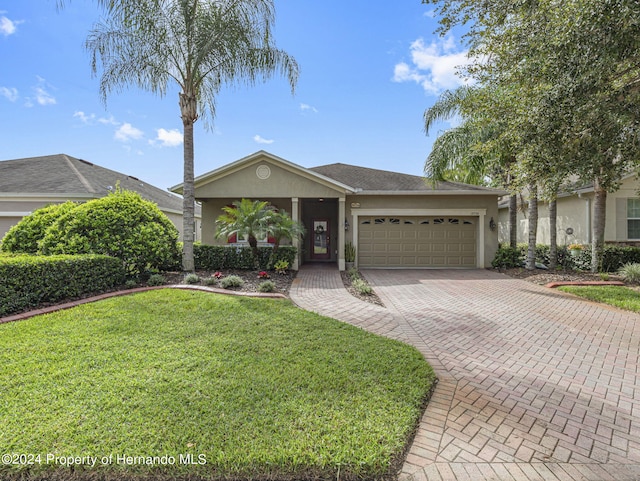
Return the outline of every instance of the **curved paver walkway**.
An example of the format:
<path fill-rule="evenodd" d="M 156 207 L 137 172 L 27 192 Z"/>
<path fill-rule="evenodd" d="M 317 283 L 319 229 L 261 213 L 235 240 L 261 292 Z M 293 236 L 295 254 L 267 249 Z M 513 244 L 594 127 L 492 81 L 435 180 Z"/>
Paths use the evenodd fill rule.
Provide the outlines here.
<path fill-rule="evenodd" d="M 608 308 L 486 270 L 368 270 L 363 272 L 387 307 L 381 308 L 355 299 L 347 293 L 335 268 L 304 267 L 300 270 L 290 292 L 291 299 L 301 307 L 363 327 L 368 330 L 410 343 L 419 349 L 434 368 L 440 380 L 423 417 L 399 479 L 404 480 L 640 480 L 640 316 Z"/>

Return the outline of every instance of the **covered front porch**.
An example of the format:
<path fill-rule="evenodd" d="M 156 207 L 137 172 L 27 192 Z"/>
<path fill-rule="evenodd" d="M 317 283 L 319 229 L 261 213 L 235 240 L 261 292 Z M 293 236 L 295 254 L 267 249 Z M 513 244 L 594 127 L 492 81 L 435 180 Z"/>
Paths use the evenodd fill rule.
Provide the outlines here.
<path fill-rule="evenodd" d="M 302 224 L 305 229 L 305 235 L 298 239 L 294 239 L 290 242 L 285 240 L 282 245 L 292 245 L 296 248 L 298 253 L 292 269 L 296 270 L 305 263 L 317 263 L 336 264 L 339 270 L 345 270 L 344 250 L 345 242 L 345 198 L 333 197 L 322 197 L 304 198 L 294 197 L 288 198 L 276 197 L 256 198 L 245 196 L 251 200 L 268 201 L 275 209 L 288 211 L 292 219 Z M 216 238 L 215 220 L 222 212 L 222 208 L 231 204 L 240 198 L 211 198 L 207 199 L 198 199 L 202 204 L 203 225 L 202 242 L 209 245 L 231 244 L 238 245 L 246 244 L 246 240 L 234 238 L 225 239 Z M 270 239 L 259 239 L 259 245 L 270 245 Z"/>

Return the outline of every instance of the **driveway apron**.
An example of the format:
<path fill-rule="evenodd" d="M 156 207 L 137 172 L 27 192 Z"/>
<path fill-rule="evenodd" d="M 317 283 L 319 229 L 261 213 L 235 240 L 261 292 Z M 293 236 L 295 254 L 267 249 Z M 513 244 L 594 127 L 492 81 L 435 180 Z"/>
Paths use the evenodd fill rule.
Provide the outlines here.
<path fill-rule="evenodd" d="M 343 287 L 339 273 L 333 268 L 302 267 L 291 289 L 291 299 L 301 307 L 360 326 L 372 332 L 407 342 L 419 349 L 434 368 L 440 380 L 420 424 L 399 479 L 403 480 L 640 480 L 640 316 L 600 305 L 487 270 L 366 270 L 362 272 L 386 306 L 382 308 L 355 299 Z"/>

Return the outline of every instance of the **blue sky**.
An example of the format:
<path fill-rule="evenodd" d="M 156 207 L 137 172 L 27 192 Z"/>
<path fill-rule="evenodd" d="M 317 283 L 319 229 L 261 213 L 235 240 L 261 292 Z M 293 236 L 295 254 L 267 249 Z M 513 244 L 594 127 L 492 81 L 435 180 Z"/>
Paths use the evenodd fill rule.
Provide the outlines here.
<path fill-rule="evenodd" d="M 434 33 L 438 23 L 430 6 L 420 4 L 420 0 L 348 0 L 276 0 L 276 45 L 294 56 L 302 69 L 295 95 L 291 95 L 285 79 L 277 77 L 255 87 L 227 87 L 219 95 L 213 129 L 207 131 L 199 121 L 195 130 L 195 171 L 197 176 L 262 149 L 306 167 L 339 162 L 418 175 L 422 175 L 424 161 L 442 124 L 428 137 L 423 133 L 422 115 L 444 89 L 457 87 L 462 81 L 455 75 L 456 67 L 466 62 L 459 34 L 442 38 Z M 0 160 L 64 153 L 137 177 L 164 189 L 182 182 L 182 139 L 177 87 L 172 86 L 164 99 L 134 88 L 110 95 L 105 108 L 98 94 L 99 79 L 92 77 L 89 54 L 83 47 L 88 32 L 101 13 L 91 0 L 69 0 L 64 10 L 56 10 L 56 0 L 24 0 L 0 3 Z"/>

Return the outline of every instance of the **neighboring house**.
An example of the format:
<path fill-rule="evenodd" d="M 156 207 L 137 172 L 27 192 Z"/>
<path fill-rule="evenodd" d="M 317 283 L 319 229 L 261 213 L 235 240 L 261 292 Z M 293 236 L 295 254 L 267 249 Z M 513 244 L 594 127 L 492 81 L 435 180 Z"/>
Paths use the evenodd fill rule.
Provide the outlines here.
<path fill-rule="evenodd" d="M 118 183 L 122 189 L 138 192 L 142 197 L 157 204 L 161 211 L 163 211 L 182 233 L 182 198 L 165 190 L 160 189 L 131 176 L 107 169 L 83 160 L 63 154 L 46 156 L 0 161 L 0 240 L 10 228 L 31 212 L 46 205 L 71 201 L 82 202 L 102 197 L 113 191 Z M 200 239 L 200 209 L 197 205 L 196 218 L 196 237 Z"/>
<path fill-rule="evenodd" d="M 494 219 L 498 218 L 497 200 L 503 191 L 457 183 L 441 182 L 434 189 L 421 177 L 343 164 L 334 164 L 311 168 L 306 168 L 260 150 L 249 156 L 195 178 L 195 197 L 202 205 L 202 241 L 206 244 L 223 244 L 237 239 L 216 239 L 215 219 L 222 213 L 222 208 L 241 198 L 268 201 L 276 207 L 285 210 L 305 226 L 308 234 L 300 241 L 294 240 L 293 244 L 299 248 L 299 256 L 293 268 L 297 269 L 299 264 L 318 261 L 336 263 L 341 271 L 345 268 L 344 252 L 345 242 L 350 241 L 356 246 L 356 265 L 363 267 L 449 267 L 483 268 L 489 266 L 499 245 Z M 170 189 L 178 193 L 183 192 L 181 184 Z"/>
<path fill-rule="evenodd" d="M 626 245 L 640 245 L 640 183 L 636 174 L 622 178 L 620 189 L 607 195 L 605 234 L 605 242 Z M 594 190 L 592 185 L 578 188 L 573 192 L 559 194 L 557 201 L 557 242 L 561 245 L 568 245 L 573 243 L 588 244 L 592 243 L 593 205 Z M 517 236 L 518 242 L 528 243 L 528 202 L 526 197 L 518 197 Z M 546 244 L 550 243 L 550 228 L 547 202 L 539 201 L 537 243 Z M 500 203 L 499 228 L 499 242 L 509 243 L 508 216 L 508 199 L 504 198 Z"/>

